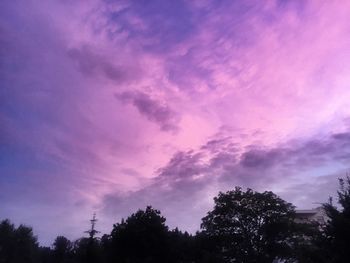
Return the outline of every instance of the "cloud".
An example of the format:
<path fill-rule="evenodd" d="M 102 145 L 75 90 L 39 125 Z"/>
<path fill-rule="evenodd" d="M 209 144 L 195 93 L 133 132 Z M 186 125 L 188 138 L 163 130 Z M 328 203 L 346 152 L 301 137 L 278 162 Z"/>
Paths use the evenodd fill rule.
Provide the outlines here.
<path fill-rule="evenodd" d="M 283 157 L 283 149 L 279 149 L 275 150 L 271 150 L 267 151 L 261 150 L 251 150 L 244 153 L 241 157 L 241 165 L 246 168 L 262 169 L 271 167 L 280 161 Z"/>
<path fill-rule="evenodd" d="M 196 32 L 197 24 L 195 24 L 192 18 L 192 10 L 185 0 L 166 2 L 159 0 L 152 0 L 154 1 L 143 2 L 137 1 L 126 2 L 125 7 L 123 8 L 111 8 L 106 10 L 108 21 L 108 25 L 112 25 L 116 27 L 110 34 L 111 38 L 117 36 L 123 32 L 127 32 L 129 38 L 137 39 L 140 44 L 145 51 L 158 54 L 164 54 L 176 46 L 180 42 L 186 39 Z"/>
<path fill-rule="evenodd" d="M 123 62 L 120 66 L 113 63 L 106 58 L 101 55 L 95 53 L 87 47 L 82 47 L 80 48 L 75 48 L 69 49 L 67 53 L 70 58 L 74 59 L 77 63 L 81 72 L 87 76 L 90 77 L 102 74 L 103 76 L 108 78 L 119 83 L 121 83 L 131 79 L 132 76 L 135 79 L 137 79 L 137 72 L 132 72 Z"/>
<path fill-rule="evenodd" d="M 330 195 L 334 195 L 337 187 L 337 178 L 345 175 L 345 171 L 350 168 L 347 161 L 350 157 L 348 147 L 344 147 L 350 143 L 350 130 L 342 133 L 330 134 L 322 139 L 312 138 L 287 142 L 275 147 L 263 147 L 259 145 L 253 145 L 239 149 L 231 137 L 217 134 L 197 149 L 175 153 L 166 165 L 156 170 L 157 175 L 148 186 L 138 191 L 121 194 L 117 192 L 108 194 L 104 200 L 104 213 L 112 214 L 119 218 L 137 209 L 150 204 L 164 210 L 173 227 L 178 226 L 186 230 L 193 231 L 198 230 L 200 220 L 212 205 L 212 197 L 220 191 L 226 191 L 236 186 L 249 187 L 259 191 L 271 190 L 297 205 L 300 209 L 314 207 L 327 200 Z M 188 225 L 189 217 L 193 218 L 192 223 Z M 181 211 L 181 216 L 176 212 Z"/>
<path fill-rule="evenodd" d="M 164 176 L 169 177 L 172 179 L 183 178 L 187 177 L 190 178 L 201 174 L 204 170 L 204 165 L 200 163 L 201 159 L 201 153 L 194 153 L 190 151 L 188 152 L 177 152 L 170 160 L 168 164 L 164 167 L 158 170 L 159 176 Z"/>
<path fill-rule="evenodd" d="M 136 107 L 140 114 L 144 116 L 149 120 L 158 124 L 163 131 L 170 131 L 174 132 L 178 131 L 177 120 L 178 122 L 178 115 L 170 108 L 166 105 L 152 98 L 147 94 L 143 92 L 139 91 L 132 92 L 125 92 L 114 95 L 117 99 L 125 103 L 130 103 Z"/>

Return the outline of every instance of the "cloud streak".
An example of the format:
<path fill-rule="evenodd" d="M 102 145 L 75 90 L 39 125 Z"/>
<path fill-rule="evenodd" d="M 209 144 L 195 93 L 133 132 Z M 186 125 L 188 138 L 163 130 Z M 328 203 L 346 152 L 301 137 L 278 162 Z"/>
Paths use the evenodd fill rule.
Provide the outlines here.
<path fill-rule="evenodd" d="M 130 103 L 137 108 L 140 114 L 145 116 L 149 120 L 158 124 L 163 131 L 171 131 L 175 132 L 179 129 L 176 125 L 177 119 L 177 114 L 167 106 L 156 100 L 152 98 L 147 94 L 142 92 L 138 92 L 124 92 L 120 94 L 116 94 L 115 97 L 119 100 L 124 103 Z"/>

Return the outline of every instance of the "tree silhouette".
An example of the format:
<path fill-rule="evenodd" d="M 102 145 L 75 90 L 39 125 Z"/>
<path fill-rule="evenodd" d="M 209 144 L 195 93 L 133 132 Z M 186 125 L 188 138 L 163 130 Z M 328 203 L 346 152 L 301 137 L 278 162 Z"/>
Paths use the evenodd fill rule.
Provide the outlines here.
<path fill-rule="evenodd" d="M 224 193 L 220 192 L 218 196 L 214 198 L 215 204 L 214 209 L 207 214 L 202 220 L 201 228 L 203 229 L 203 234 L 210 238 L 214 244 L 214 248 L 220 257 L 222 262 L 241 262 L 262 263 L 267 262 L 271 263 L 275 258 L 286 258 L 290 247 L 290 241 L 293 236 L 292 227 L 293 223 L 294 207 L 271 192 L 257 193 L 248 188 L 245 192 L 240 188 L 236 186 L 235 190 Z"/>
<path fill-rule="evenodd" d="M 39 252 L 37 238 L 33 235 L 32 228 L 22 225 L 17 228 L 7 220 L 3 220 L 0 224 L 0 263 L 38 263 Z"/>
<path fill-rule="evenodd" d="M 334 263 L 342 263 L 349 262 L 350 256 L 350 177 L 348 176 L 344 179 L 339 179 L 339 189 L 337 193 L 338 197 L 338 203 L 342 209 L 339 209 L 333 204 L 332 199 L 327 203 L 323 205 L 327 215 L 330 219 L 327 224 L 325 228 L 325 237 L 326 239 L 324 243 L 323 252 L 326 253 L 325 257 L 328 257 L 327 262 Z"/>
<path fill-rule="evenodd" d="M 73 245 L 70 240 L 63 236 L 57 236 L 53 244 L 53 252 L 52 250 L 53 258 L 53 262 L 61 263 L 65 263 L 72 262 Z"/>
<path fill-rule="evenodd" d="M 111 246 L 113 257 L 113 259 L 122 262 L 146 263 L 167 262 L 168 249 L 167 240 L 168 228 L 165 224 L 166 219 L 161 215 L 160 211 L 154 209 L 150 206 L 147 206 L 146 210 L 139 210 L 126 219 L 117 224 L 114 225 L 111 235 Z"/>
<path fill-rule="evenodd" d="M 190 262 L 194 262 L 196 255 L 195 238 L 191 235 L 189 233 L 180 231 L 177 227 L 173 230 L 168 232 L 168 237 L 169 251 L 168 262 L 180 262 L 185 263 Z"/>
<path fill-rule="evenodd" d="M 74 254 L 75 262 L 82 263 L 98 263 L 102 261 L 101 256 L 101 250 L 100 243 L 98 239 L 94 239 L 92 240 L 89 238 L 79 238 L 74 244 Z"/>
<path fill-rule="evenodd" d="M 311 221 L 302 223 L 304 222 L 296 223 L 291 225 L 291 229 L 294 234 L 290 239 L 291 250 L 290 251 L 290 256 L 293 260 L 290 262 L 307 263 L 326 263 L 323 253 L 321 249 L 321 246 L 323 242 L 323 232 L 321 231 L 322 225 L 315 221 Z"/>
<path fill-rule="evenodd" d="M 52 253 L 52 250 L 48 247 L 41 246 L 40 248 L 39 246 L 39 258 L 40 258 L 39 262 L 42 263 L 50 263 L 54 262 L 54 257 Z"/>
<path fill-rule="evenodd" d="M 82 238 L 76 241 L 74 245 L 75 258 L 77 262 L 86 263 L 97 263 L 102 261 L 102 252 L 100 242 L 98 238 L 96 238 L 96 234 L 100 232 L 95 229 L 96 223 L 98 220 L 96 218 L 96 214 L 93 214 L 93 218 L 90 220 L 91 226 L 89 230 L 84 232 L 90 236 L 87 238 Z"/>
<path fill-rule="evenodd" d="M 15 232 L 15 228 L 13 224 L 11 224 L 9 220 L 3 220 L 0 224 L 0 263 L 10 262 L 14 259 L 16 251 L 16 243 Z"/>

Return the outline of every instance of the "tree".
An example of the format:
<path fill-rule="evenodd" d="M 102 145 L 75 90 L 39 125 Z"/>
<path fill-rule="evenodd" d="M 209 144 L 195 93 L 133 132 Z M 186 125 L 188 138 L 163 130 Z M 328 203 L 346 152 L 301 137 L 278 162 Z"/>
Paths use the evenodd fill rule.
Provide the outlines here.
<path fill-rule="evenodd" d="M 160 211 L 153 209 L 150 205 L 144 210 L 139 210 L 126 219 L 114 225 L 111 235 L 111 252 L 115 261 L 121 262 L 146 263 L 150 262 L 154 263 L 159 262 L 168 262 L 167 258 L 168 252 L 167 240 L 168 228 L 165 224 L 166 219 L 161 215 Z"/>
<path fill-rule="evenodd" d="M 38 262 L 39 250 L 37 239 L 33 234 L 32 228 L 22 225 L 16 228 L 9 220 L 3 220 L 0 224 L 0 263 L 31 263 Z"/>
<path fill-rule="evenodd" d="M 350 254 L 350 177 L 347 175 L 345 179 L 339 179 L 339 189 L 337 193 L 338 197 L 338 203 L 342 209 L 339 209 L 333 204 L 332 199 L 327 203 L 323 205 L 324 208 L 329 219 L 325 228 L 325 235 L 326 241 L 324 242 L 324 246 L 323 250 L 328 257 L 327 262 L 336 263 L 342 263 L 349 262 Z"/>
<path fill-rule="evenodd" d="M 77 262 L 86 263 L 95 263 L 102 262 L 103 255 L 102 254 L 102 249 L 100 241 L 96 236 L 96 234 L 101 233 L 95 229 L 96 223 L 98 221 L 96 217 L 96 214 L 93 214 L 93 218 L 90 220 L 91 226 L 89 230 L 84 232 L 90 236 L 87 238 L 82 238 L 76 241 L 74 245 L 75 258 Z"/>
<path fill-rule="evenodd" d="M 102 261 L 101 257 L 101 249 L 99 240 L 95 238 L 96 239 L 86 238 L 79 238 L 74 244 L 74 258 L 76 262 L 83 263 L 97 263 Z"/>
<path fill-rule="evenodd" d="M 308 222 L 303 222 L 297 223 L 292 226 L 292 230 L 294 233 L 293 237 L 290 240 L 291 248 L 291 252 L 290 254 L 293 260 L 290 262 L 307 263 L 324 263 L 329 262 L 325 258 L 323 254 L 322 248 L 323 239 L 322 224 L 315 221 Z"/>
<path fill-rule="evenodd" d="M 15 256 L 16 251 L 15 236 L 15 228 L 13 224 L 11 224 L 9 220 L 3 220 L 0 224 L 0 263 L 11 262 L 11 261 Z"/>
<path fill-rule="evenodd" d="M 294 207 L 271 192 L 258 193 L 248 189 L 244 192 L 240 187 L 236 187 L 233 191 L 229 191 L 225 193 L 220 192 L 218 196 L 214 198 L 215 204 L 214 209 L 207 214 L 202 220 L 201 226 L 203 233 L 212 243 L 212 247 L 220 258 L 219 262 L 239 262 L 262 263 L 267 262 L 271 263 L 275 258 L 288 258 L 291 241 L 293 237 L 293 225 Z"/>
<path fill-rule="evenodd" d="M 71 262 L 72 255 L 73 245 L 70 240 L 63 236 L 57 236 L 53 244 L 53 250 L 52 255 L 53 253 L 53 258 L 54 262 L 63 263 Z"/>
<path fill-rule="evenodd" d="M 43 246 L 39 247 L 39 255 L 40 261 L 38 262 L 43 263 L 50 263 L 54 262 L 51 248 L 49 247 L 48 247 Z"/>
<path fill-rule="evenodd" d="M 180 231 L 178 228 L 176 228 L 168 232 L 169 255 L 169 258 L 167 262 L 172 263 L 179 263 L 177 262 L 185 263 L 194 262 L 195 258 L 196 251 L 195 242 L 195 238 L 191 235 L 189 233 Z"/>

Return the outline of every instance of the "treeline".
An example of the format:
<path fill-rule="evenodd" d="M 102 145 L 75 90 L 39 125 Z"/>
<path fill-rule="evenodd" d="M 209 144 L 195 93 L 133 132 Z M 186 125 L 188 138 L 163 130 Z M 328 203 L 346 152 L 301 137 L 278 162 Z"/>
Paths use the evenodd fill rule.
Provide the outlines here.
<path fill-rule="evenodd" d="M 313 222 L 300 222 L 295 220 L 295 209 L 292 204 L 286 202 L 271 192 L 258 193 L 250 189 L 244 190 L 238 187 L 225 193 L 220 193 L 214 200 L 214 208 L 202 219 L 201 230 L 194 235 L 176 229 L 170 230 L 166 224 L 166 220 L 159 211 L 149 206 L 144 210 L 140 210 L 115 224 L 110 234 L 105 234 L 101 238 L 96 237 L 97 231 L 92 227 L 88 237 L 81 238 L 73 242 L 62 236 L 58 236 L 54 241 L 51 247 L 40 247 L 31 228 L 23 225 L 16 227 L 8 220 L 0 221 L 0 263 L 137 263 L 188 263 L 196 262 L 201 263 L 220 262 L 257 263 L 285 262 L 350 263 L 350 177 L 345 179 L 340 179 L 340 186 L 338 192 L 338 206 L 334 205 L 331 199 L 323 207 L 329 220 L 324 224 Z"/>

